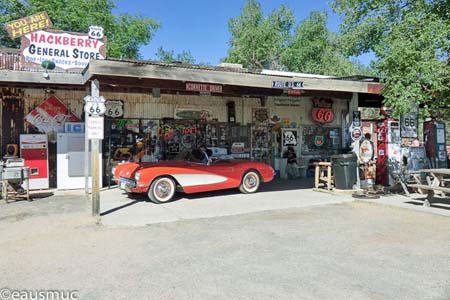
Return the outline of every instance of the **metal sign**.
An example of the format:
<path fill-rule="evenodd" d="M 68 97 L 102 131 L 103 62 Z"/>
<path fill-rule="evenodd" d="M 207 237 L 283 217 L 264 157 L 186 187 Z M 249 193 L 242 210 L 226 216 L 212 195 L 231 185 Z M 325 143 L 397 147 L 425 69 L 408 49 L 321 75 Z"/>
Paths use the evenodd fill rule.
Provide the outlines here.
<path fill-rule="evenodd" d="M 84 99 L 85 103 L 86 101 L 84 108 L 85 113 L 93 115 L 101 115 L 105 114 L 106 110 L 105 100 L 104 97 L 100 96 L 88 96 L 84 97 Z"/>
<path fill-rule="evenodd" d="M 361 112 L 359 111 L 353 111 L 352 118 L 352 123 L 354 127 L 361 127 L 362 123 L 361 125 Z"/>
<path fill-rule="evenodd" d="M 291 130 L 285 130 L 283 133 L 284 138 L 283 141 L 283 145 L 286 146 L 297 146 L 297 131 Z"/>
<path fill-rule="evenodd" d="M 299 89 L 304 87 L 304 82 L 300 81 L 272 81 L 272 88 L 284 88 Z"/>
<path fill-rule="evenodd" d="M 99 26 L 90 26 L 89 29 L 88 36 L 93 39 L 99 39 L 99 40 L 103 39 L 104 35 L 104 31 L 103 27 Z"/>
<path fill-rule="evenodd" d="M 87 102 L 84 107 L 84 109 L 85 113 L 93 115 L 101 115 L 105 114 L 106 110 L 106 108 L 105 103 L 97 102 Z"/>
<path fill-rule="evenodd" d="M 362 131 L 360 127 L 353 127 L 351 131 L 351 138 L 353 141 L 357 141 L 361 140 L 362 136 L 363 136 Z"/>
<path fill-rule="evenodd" d="M 87 130 L 87 135 L 88 139 L 95 139 L 102 140 L 104 137 L 104 118 L 102 117 L 97 116 L 95 117 L 89 117 L 86 124 Z"/>
<path fill-rule="evenodd" d="M 105 114 L 107 117 L 114 118 L 119 118 L 123 117 L 124 113 L 124 102 L 121 100 L 107 100 L 105 103 L 106 107 L 106 111 Z"/>
<path fill-rule="evenodd" d="M 404 138 L 416 138 L 418 135 L 417 128 L 418 118 L 418 114 L 416 113 L 409 113 L 401 115 L 401 121 L 400 119 L 401 127 L 401 137 Z"/>

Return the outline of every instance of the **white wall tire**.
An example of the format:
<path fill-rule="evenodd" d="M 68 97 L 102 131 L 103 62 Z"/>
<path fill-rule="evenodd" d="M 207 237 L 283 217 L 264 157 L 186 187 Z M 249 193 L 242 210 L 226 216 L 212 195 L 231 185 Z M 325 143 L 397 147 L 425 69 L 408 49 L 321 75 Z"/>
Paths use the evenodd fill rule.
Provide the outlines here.
<path fill-rule="evenodd" d="M 260 186 L 261 181 L 258 173 L 254 171 L 248 171 L 250 172 L 246 172 L 239 187 L 239 189 L 242 193 L 247 194 L 253 193 L 257 192 Z"/>
<path fill-rule="evenodd" d="M 174 182 L 171 178 L 167 177 L 160 177 L 153 181 L 149 189 L 148 194 L 149 199 L 153 202 L 157 204 L 166 203 L 172 200 L 175 194 L 176 190 L 176 186 Z"/>

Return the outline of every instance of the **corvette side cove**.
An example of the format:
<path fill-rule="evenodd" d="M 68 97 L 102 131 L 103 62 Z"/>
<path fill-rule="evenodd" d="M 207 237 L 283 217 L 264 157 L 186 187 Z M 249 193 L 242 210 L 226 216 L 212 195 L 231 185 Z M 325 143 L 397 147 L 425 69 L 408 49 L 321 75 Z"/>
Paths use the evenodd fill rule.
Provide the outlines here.
<path fill-rule="evenodd" d="M 114 171 L 114 179 L 121 189 L 129 193 L 146 193 L 151 201 L 158 204 L 168 202 L 173 199 L 177 190 L 188 194 L 202 192 L 226 189 L 237 188 L 243 193 L 255 193 L 263 182 L 270 182 L 274 177 L 275 173 L 272 167 L 266 164 L 258 162 L 242 160 L 223 160 L 219 159 L 208 165 L 196 162 L 186 161 L 168 161 L 153 163 L 137 163 L 133 162 L 117 165 Z"/>

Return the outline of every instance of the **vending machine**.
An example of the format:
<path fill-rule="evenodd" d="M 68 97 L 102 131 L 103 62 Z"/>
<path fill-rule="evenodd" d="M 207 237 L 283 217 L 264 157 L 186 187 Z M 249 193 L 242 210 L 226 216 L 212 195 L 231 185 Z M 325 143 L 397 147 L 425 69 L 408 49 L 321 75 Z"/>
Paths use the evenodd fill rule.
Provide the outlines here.
<path fill-rule="evenodd" d="M 29 182 L 29 186 L 30 190 L 45 189 L 49 189 L 49 171 L 48 148 L 48 140 L 46 134 L 22 134 L 20 137 L 20 155 L 25 161 L 25 166 L 30 168 Z"/>
<path fill-rule="evenodd" d="M 445 127 L 445 123 L 432 118 L 432 119 L 423 123 L 423 131 L 426 153 L 428 159 L 430 163 L 432 168 L 447 168 L 446 138 Z"/>
<path fill-rule="evenodd" d="M 400 125 L 399 121 L 393 118 L 392 117 L 392 111 L 386 108 L 382 108 L 381 113 L 386 117 L 377 122 L 377 151 L 376 174 L 376 183 L 385 186 L 389 186 L 394 184 L 394 180 L 390 173 L 394 170 L 401 167 L 401 148 Z"/>

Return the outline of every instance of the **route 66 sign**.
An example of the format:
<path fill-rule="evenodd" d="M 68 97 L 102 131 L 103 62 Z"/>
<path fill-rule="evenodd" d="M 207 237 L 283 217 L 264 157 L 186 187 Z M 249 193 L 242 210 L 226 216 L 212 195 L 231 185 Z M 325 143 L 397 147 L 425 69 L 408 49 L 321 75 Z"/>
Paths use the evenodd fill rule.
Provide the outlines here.
<path fill-rule="evenodd" d="M 105 104 L 106 104 L 106 110 L 105 114 L 107 117 L 114 118 L 119 118 L 123 117 L 124 113 L 124 102 L 121 100 L 107 100 Z"/>
<path fill-rule="evenodd" d="M 284 137 L 284 143 L 283 141 L 284 146 L 296 146 L 297 144 L 297 132 L 295 131 L 284 131 L 283 135 Z"/>
<path fill-rule="evenodd" d="M 84 107 L 84 109 L 85 113 L 95 115 L 102 115 L 105 113 L 106 109 L 105 104 L 101 102 L 87 102 Z"/>
<path fill-rule="evenodd" d="M 103 39 L 104 35 L 104 31 L 103 27 L 98 26 L 94 26 L 92 25 L 90 26 L 89 27 L 89 31 L 88 36 L 93 39 Z"/>

